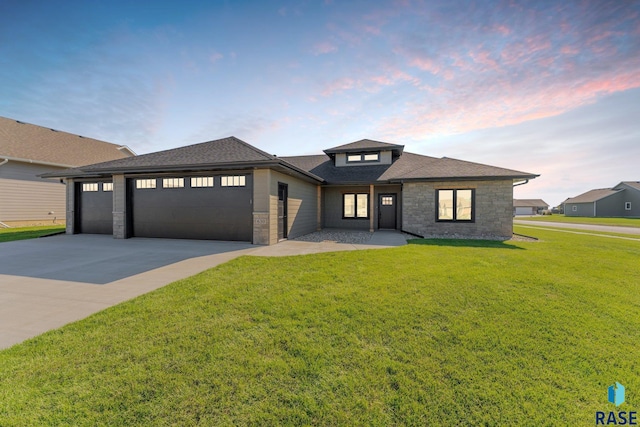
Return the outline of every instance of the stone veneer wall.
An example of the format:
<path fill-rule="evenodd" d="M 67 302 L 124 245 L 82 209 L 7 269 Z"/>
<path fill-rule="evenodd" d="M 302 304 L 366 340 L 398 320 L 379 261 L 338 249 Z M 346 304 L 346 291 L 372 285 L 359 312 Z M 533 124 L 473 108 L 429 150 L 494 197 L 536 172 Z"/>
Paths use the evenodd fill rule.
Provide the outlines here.
<path fill-rule="evenodd" d="M 75 180 L 69 177 L 66 181 L 66 234 L 74 234 L 75 232 Z"/>
<path fill-rule="evenodd" d="M 126 209 L 127 189 L 126 180 L 124 175 L 113 175 L 113 234 L 114 238 L 121 239 L 127 238 L 127 215 Z"/>
<path fill-rule="evenodd" d="M 410 182 L 403 185 L 402 204 L 402 230 L 425 237 L 446 237 L 479 238 L 499 240 L 503 240 L 511 238 L 513 230 L 513 184 L 511 180 L 491 180 L 493 181 Z M 475 222 L 436 222 L 436 193 L 437 189 L 475 189 Z"/>

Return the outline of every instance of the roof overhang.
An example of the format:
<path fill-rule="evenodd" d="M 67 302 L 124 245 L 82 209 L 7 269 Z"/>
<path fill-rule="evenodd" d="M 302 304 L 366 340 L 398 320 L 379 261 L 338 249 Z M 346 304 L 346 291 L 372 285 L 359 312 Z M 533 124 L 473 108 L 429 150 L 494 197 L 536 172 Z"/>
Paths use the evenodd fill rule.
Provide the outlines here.
<path fill-rule="evenodd" d="M 20 158 L 5 156 L 0 156 L 0 159 L 25 163 L 56 167 L 65 168 L 70 168 L 75 167 L 72 165 L 54 163 L 30 159 Z"/>

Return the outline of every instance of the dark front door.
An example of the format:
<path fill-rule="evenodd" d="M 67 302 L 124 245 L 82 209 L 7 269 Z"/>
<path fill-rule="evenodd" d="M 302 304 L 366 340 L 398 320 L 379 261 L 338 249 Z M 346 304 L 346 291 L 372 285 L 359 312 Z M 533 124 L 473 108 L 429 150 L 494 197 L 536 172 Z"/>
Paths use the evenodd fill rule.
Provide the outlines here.
<path fill-rule="evenodd" d="M 396 194 L 379 194 L 379 219 L 378 228 L 383 229 L 396 229 Z"/>
<path fill-rule="evenodd" d="M 287 219 L 287 209 L 288 189 L 288 185 L 280 183 L 278 185 L 278 239 L 281 240 L 287 238 L 287 226 L 288 228 Z"/>

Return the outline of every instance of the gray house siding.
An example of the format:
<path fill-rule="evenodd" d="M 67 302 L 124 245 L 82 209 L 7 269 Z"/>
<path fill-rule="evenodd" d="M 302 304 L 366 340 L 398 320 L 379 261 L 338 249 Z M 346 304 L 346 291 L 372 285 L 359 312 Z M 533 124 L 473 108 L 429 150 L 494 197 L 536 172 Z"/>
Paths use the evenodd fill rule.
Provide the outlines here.
<path fill-rule="evenodd" d="M 347 219 L 343 218 L 343 194 L 348 193 L 362 194 L 363 193 L 369 194 L 369 186 L 341 186 L 337 187 L 325 187 L 323 190 L 322 204 L 323 214 L 323 228 L 336 228 L 355 229 L 370 230 L 370 219 L 350 218 Z M 375 207 L 375 200 L 369 200 L 369 207 L 373 202 Z"/>
<path fill-rule="evenodd" d="M 630 217 L 640 217 L 640 190 L 631 187 L 623 183 L 614 188 L 624 188 L 621 204 L 621 216 Z M 627 202 L 631 203 L 631 210 L 625 210 L 625 203 Z"/>
<path fill-rule="evenodd" d="M 588 202 L 586 203 L 565 203 L 564 212 L 565 216 L 586 217 L 594 217 L 594 202 Z"/>
<path fill-rule="evenodd" d="M 510 239 L 513 232 L 513 208 L 512 204 L 513 194 L 512 180 L 496 180 L 492 181 L 413 182 L 405 183 L 403 187 L 403 204 L 402 227 L 405 231 L 425 237 L 456 237 L 461 236 L 475 238 L 500 239 Z M 475 189 L 475 203 L 474 210 L 475 222 L 436 222 L 436 191 L 440 189 Z"/>
<path fill-rule="evenodd" d="M 595 216 L 600 217 L 614 217 L 623 216 L 624 209 L 625 191 L 622 191 L 603 198 L 595 202 Z"/>
<path fill-rule="evenodd" d="M 0 166 L 0 221 L 4 222 L 17 221 L 25 221 L 56 220 L 61 222 L 65 221 L 65 185 L 60 183 L 59 179 L 49 179 L 45 180 L 36 176 L 40 174 L 65 169 L 14 161 L 10 161 Z"/>
<path fill-rule="evenodd" d="M 270 192 L 270 211 L 272 234 L 275 232 L 277 241 L 278 219 L 278 183 L 287 184 L 288 190 L 287 214 L 288 218 L 287 225 L 288 237 L 293 238 L 316 231 L 317 227 L 317 185 L 275 171 L 271 171 Z"/>

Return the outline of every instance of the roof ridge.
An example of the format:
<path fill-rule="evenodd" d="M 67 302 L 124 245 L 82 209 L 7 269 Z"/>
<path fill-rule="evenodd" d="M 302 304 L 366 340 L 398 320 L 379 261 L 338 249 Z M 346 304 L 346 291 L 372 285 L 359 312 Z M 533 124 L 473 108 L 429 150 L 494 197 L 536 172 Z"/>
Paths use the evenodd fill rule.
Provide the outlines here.
<path fill-rule="evenodd" d="M 278 157 L 276 156 L 268 153 L 232 135 L 232 136 L 222 139 L 233 139 L 249 148 L 258 153 L 266 156 L 270 159 L 275 159 Z M 210 141 L 210 142 L 214 142 L 215 140 L 214 141 Z"/>

